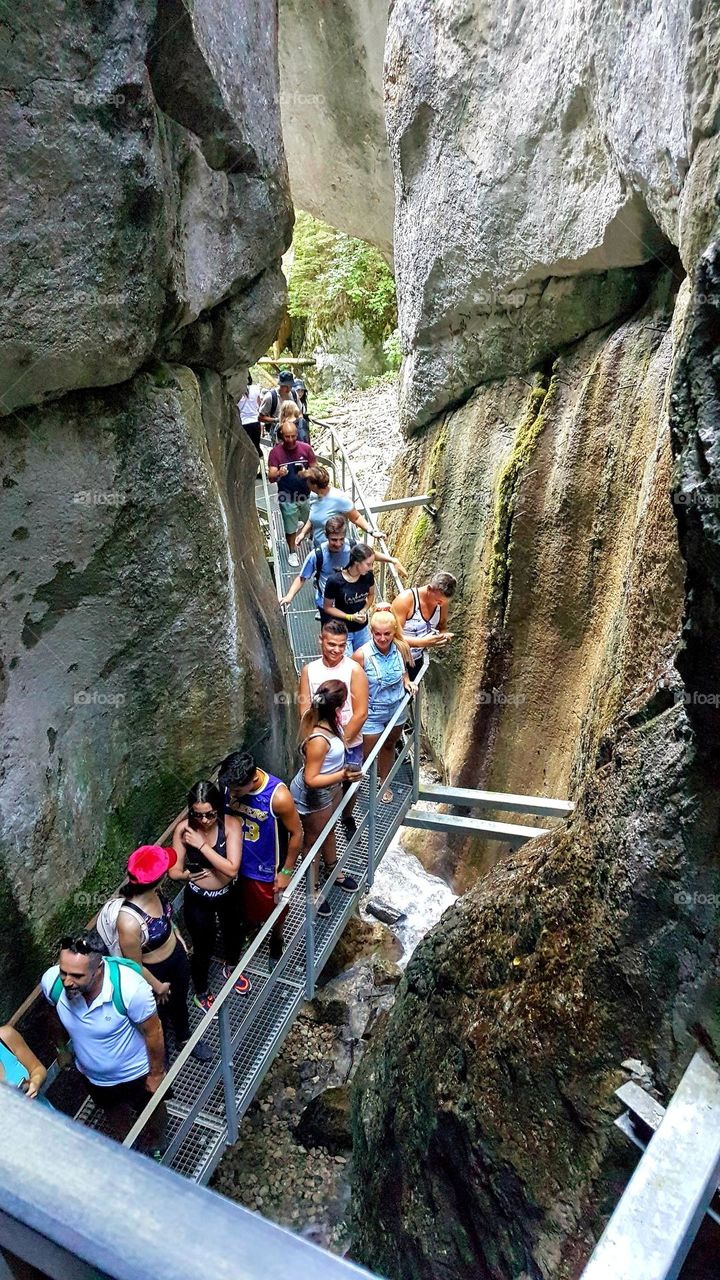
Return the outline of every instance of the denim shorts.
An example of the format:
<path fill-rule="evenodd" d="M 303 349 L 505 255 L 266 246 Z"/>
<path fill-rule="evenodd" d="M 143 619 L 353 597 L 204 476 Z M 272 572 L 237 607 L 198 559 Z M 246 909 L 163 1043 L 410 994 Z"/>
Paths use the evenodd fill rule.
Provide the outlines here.
<path fill-rule="evenodd" d="M 375 735 L 381 735 L 392 718 L 399 705 L 397 701 L 386 707 L 380 707 L 370 711 L 362 731 L 364 736 Z M 396 722 L 394 728 L 402 726 L 407 721 L 407 706 Z"/>
<path fill-rule="evenodd" d="M 298 812 L 301 816 L 327 808 L 337 801 L 339 794 L 339 783 L 329 787 L 308 787 L 304 781 L 303 770 L 300 770 L 291 781 L 289 788 Z"/>

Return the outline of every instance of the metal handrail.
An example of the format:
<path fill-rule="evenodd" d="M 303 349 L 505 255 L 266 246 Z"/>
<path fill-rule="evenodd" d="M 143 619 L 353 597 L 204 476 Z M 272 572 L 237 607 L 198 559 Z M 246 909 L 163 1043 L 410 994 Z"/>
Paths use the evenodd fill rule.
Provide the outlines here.
<path fill-rule="evenodd" d="M 236 980 L 250 964 L 297 894 L 304 893 L 306 926 L 305 967 L 305 988 L 307 997 L 312 998 L 315 986 L 313 865 L 328 835 L 337 824 L 362 785 L 362 778 L 349 787 L 310 849 L 297 867 L 281 899 L 241 957 L 214 1000 L 212 1007 L 203 1017 L 124 1140 L 125 1147 L 133 1145 L 191 1057 L 193 1050 L 216 1018 L 221 1031 L 226 1003 L 233 993 Z M 413 695 L 406 693 L 362 768 L 362 775 L 368 777 L 370 789 L 368 819 L 368 881 L 372 883 L 375 859 L 374 839 L 376 808 L 378 802 L 377 761 L 380 751 L 410 702 Z M 413 732 L 389 776 L 393 778 L 413 747 L 413 801 L 417 800 L 419 760 L 419 706 L 416 706 Z M 341 441 L 330 427 L 333 457 L 330 463 L 335 471 L 337 466 L 335 458 L 338 452 L 351 477 L 353 497 L 372 523 L 366 498 L 357 481 Z M 361 827 L 353 837 L 318 893 L 318 902 L 326 897 L 361 835 Z M 276 533 L 273 521 L 265 456 L 261 465 L 274 562 L 277 565 Z M 207 1083 L 190 1108 L 181 1127 L 184 1137 L 207 1099 Z M 225 1089 L 225 1119 L 228 1136 L 237 1128 L 234 1101 L 230 1104 L 230 1089 Z M 282 966 L 276 966 L 265 983 L 260 998 L 264 1003 L 282 975 Z M 174 1149 L 179 1145 L 180 1135 L 176 1134 L 164 1158 L 171 1158 Z M 418 696 L 422 679 L 428 667 L 426 660 L 416 680 Z M 227 1035 L 220 1037 L 223 1059 L 228 1054 Z M 276 589 L 280 600 L 283 588 L 280 574 L 276 572 Z M 243 1025 L 258 1008 L 257 1001 L 249 1010 Z M 217 1062 L 211 1073 L 217 1085 Z M 402 590 L 399 578 L 395 573 L 396 586 Z M 385 553 L 390 554 L 383 538 L 382 543 Z M 242 1034 L 242 1027 L 233 1040 Z"/>

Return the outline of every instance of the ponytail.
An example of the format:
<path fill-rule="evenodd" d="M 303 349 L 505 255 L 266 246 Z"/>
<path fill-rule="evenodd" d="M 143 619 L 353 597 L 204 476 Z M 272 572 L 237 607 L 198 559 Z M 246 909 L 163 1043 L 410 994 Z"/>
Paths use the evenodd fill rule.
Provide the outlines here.
<path fill-rule="evenodd" d="M 342 737 L 342 728 L 339 717 L 342 708 L 348 696 L 347 686 L 341 680 L 329 680 L 320 685 L 312 697 L 310 706 L 301 718 L 299 740 L 304 741 L 321 722 L 325 722 L 336 736 Z"/>

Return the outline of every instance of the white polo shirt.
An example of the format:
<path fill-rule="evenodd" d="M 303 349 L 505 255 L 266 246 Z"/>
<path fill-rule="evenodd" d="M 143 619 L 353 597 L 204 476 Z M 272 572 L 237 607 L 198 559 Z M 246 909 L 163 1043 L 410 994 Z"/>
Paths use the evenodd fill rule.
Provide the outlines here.
<path fill-rule="evenodd" d="M 77 1068 L 95 1085 L 107 1087 L 135 1080 L 149 1074 L 149 1061 L 145 1041 L 137 1026 L 158 1012 L 151 987 L 141 975 L 128 968 L 120 966 L 120 983 L 127 1016 L 120 1015 L 113 1002 L 113 989 L 106 965 L 103 985 L 99 994 L 89 1006 L 81 994 L 70 997 L 64 988 L 56 1007 L 58 1015 L 71 1040 Z M 46 971 L 41 980 L 42 990 L 47 999 L 59 972 L 57 964 Z"/>

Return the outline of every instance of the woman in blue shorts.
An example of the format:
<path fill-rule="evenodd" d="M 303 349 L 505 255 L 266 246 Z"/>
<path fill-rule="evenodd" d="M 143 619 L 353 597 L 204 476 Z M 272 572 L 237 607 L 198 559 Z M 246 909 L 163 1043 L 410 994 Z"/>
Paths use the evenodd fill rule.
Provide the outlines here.
<path fill-rule="evenodd" d="M 415 689 L 410 680 L 407 669 L 411 660 L 409 648 L 395 615 L 389 607 L 375 610 L 370 622 L 371 639 L 353 654 L 353 659 L 363 667 L 368 678 L 369 690 L 368 716 L 363 728 L 363 756 L 366 760 L 407 693 L 414 694 Z M 407 716 L 407 707 L 402 713 L 379 752 L 378 761 L 378 775 L 381 784 L 391 770 L 395 748 Z M 393 791 L 386 789 L 380 797 L 385 804 L 393 800 Z"/>

